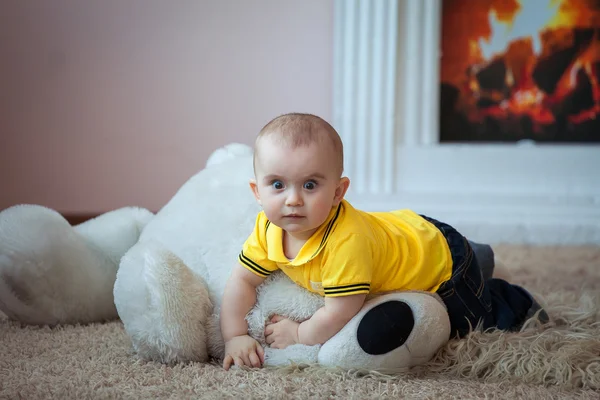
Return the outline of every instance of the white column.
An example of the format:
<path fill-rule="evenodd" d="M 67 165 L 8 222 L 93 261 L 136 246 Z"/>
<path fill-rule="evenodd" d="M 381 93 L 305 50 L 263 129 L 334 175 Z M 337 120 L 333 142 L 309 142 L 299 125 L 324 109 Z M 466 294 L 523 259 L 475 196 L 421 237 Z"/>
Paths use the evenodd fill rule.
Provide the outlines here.
<path fill-rule="evenodd" d="M 441 46 L 442 7 L 441 0 L 426 0 L 416 3 L 423 7 L 420 11 L 420 30 L 414 39 L 407 34 L 406 38 L 412 42 L 419 40 L 419 64 L 421 73 L 419 81 L 419 89 L 422 94 L 421 103 L 416 102 L 405 110 L 420 117 L 420 125 L 416 128 L 419 139 L 417 145 L 437 145 L 439 141 L 439 115 L 440 105 L 439 101 Z"/>
<path fill-rule="evenodd" d="M 398 0 L 336 0 L 334 4 L 335 9 L 334 52 L 334 106 L 333 124 L 342 137 L 345 147 L 345 172 L 352 179 L 351 192 L 359 194 L 392 194 L 395 187 L 394 179 L 396 146 L 396 100 L 397 92 Z"/>
<path fill-rule="evenodd" d="M 398 99 L 396 113 L 398 120 L 398 135 L 401 139 L 400 144 L 408 147 L 439 144 L 439 102 L 441 23 L 441 0 L 400 0 L 402 11 L 399 16 L 400 22 L 399 38 L 400 52 L 398 70 Z"/>

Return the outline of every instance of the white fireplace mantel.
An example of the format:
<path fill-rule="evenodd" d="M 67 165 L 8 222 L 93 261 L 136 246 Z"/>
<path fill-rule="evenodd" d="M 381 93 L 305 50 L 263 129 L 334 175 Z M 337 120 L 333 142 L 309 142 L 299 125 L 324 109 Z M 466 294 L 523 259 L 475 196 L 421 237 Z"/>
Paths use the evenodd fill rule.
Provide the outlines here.
<path fill-rule="evenodd" d="M 348 197 L 357 207 L 368 210 L 384 210 L 408 207 L 453 224 L 471 239 L 493 243 L 570 244 L 600 244 L 600 146 L 557 145 L 525 143 L 509 144 L 445 144 L 438 141 L 439 80 L 441 0 L 335 0 L 334 87 L 333 123 L 345 143 L 345 169 L 352 182 Z"/>

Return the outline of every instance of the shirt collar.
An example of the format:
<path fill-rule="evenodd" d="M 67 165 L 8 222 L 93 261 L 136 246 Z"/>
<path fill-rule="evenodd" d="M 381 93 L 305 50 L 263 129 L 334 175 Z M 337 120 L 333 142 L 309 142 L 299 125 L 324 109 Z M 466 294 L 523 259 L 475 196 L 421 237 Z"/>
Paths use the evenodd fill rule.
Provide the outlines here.
<path fill-rule="evenodd" d="M 343 208 L 344 200 L 336 207 L 332 207 L 327 219 L 307 241 L 302 247 L 294 260 L 288 260 L 283 251 L 283 230 L 279 227 L 271 223 L 267 226 L 266 237 L 268 253 L 268 258 L 276 263 L 294 266 L 303 265 L 318 255 L 325 245 L 335 227 Z"/>

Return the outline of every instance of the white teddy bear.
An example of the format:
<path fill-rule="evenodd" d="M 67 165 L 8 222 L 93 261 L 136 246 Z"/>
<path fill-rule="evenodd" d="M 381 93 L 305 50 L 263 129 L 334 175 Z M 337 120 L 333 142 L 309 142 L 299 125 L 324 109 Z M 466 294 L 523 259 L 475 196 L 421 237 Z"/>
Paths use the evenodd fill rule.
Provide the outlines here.
<path fill-rule="evenodd" d="M 260 210 L 247 184 L 253 173 L 251 147 L 233 143 L 216 151 L 210 156 L 206 167 L 186 182 L 169 202 L 155 215 L 144 209 L 131 207 L 112 211 L 73 227 L 56 211 L 36 205 L 18 205 L 0 212 L 0 308 L 9 318 L 29 324 L 45 325 L 99 322 L 117 318 L 121 319 L 136 351 L 141 358 L 163 362 L 207 361 L 209 357 L 222 358 L 224 346 L 219 326 L 219 311 L 225 284 L 245 240 L 253 228 L 256 215 Z M 427 362 L 449 338 L 450 323 L 443 303 L 432 295 L 414 292 L 396 293 L 370 298 L 360 312 L 337 334 L 321 346 L 294 345 L 284 349 L 272 349 L 265 345 L 263 331 L 267 320 L 275 313 L 297 320 L 309 318 L 323 303 L 323 299 L 296 285 L 281 273 L 275 273 L 258 288 L 257 304 L 247 316 L 250 334 L 265 346 L 265 365 L 285 365 L 292 362 L 381 371 L 397 370 Z"/>

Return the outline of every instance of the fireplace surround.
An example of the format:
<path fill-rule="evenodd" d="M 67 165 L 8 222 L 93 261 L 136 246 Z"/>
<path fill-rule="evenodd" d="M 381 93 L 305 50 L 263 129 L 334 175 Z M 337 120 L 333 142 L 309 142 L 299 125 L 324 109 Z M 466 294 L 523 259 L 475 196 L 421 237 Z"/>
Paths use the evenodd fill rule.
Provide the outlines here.
<path fill-rule="evenodd" d="M 439 143 L 439 91 L 441 12 L 442 0 L 334 0 L 334 68 L 333 123 L 345 143 L 345 173 L 352 179 L 348 198 L 355 206 L 367 210 L 384 210 L 408 207 L 453 224 L 471 239 L 494 243 L 561 244 L 600 244 L 600 146 L 593 144 L 543 144 L 527 141 L 512 143 Z"/>

